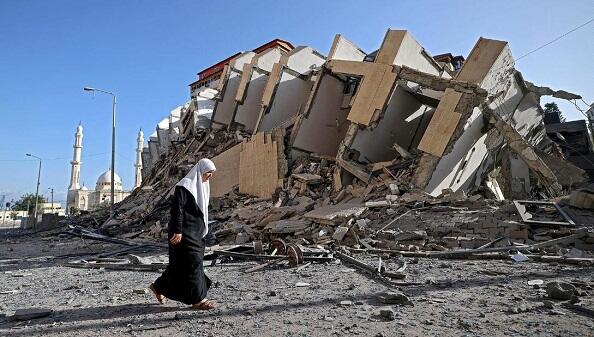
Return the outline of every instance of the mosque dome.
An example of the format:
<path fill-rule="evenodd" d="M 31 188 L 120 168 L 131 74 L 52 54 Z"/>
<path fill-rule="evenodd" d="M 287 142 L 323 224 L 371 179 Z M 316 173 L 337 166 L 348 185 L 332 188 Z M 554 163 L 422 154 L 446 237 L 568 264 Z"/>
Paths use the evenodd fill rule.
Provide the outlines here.
<path fill-rule="evenodd" d="M 110 190 L 111 188 L 111 170 L 107 170 L 102 174 L 98 177 L 96 185 L 96 190 Z M 122 182 L 120 177 L 116 173 L 114 174 L 115 182 L 114 186 L 116 191 L 121 191 L 122 189 Z"/>

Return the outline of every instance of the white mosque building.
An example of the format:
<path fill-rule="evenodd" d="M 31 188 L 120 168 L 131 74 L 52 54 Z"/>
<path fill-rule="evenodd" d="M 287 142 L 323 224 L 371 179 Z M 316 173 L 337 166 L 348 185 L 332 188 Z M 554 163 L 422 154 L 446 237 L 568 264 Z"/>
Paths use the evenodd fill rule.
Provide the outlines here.
<path fill-rule="evenodd" d="M 67 196 L 67 212 L 72 215 L 78 211 L 88 211 L 96 209 L 103 205 L 108 206 L 111 200 L 111 170 L 107 170 L 98 177 L 94 190 L 90 190 L 85 185 L 81 186 L 80 181 L 82 149 L 83 127 L 79 124 L 76 130 L 75 137 L 73 160 L 71 162 L 71 176 Z M 142 148 L 144 140 L 141 129 L 138 134 L 137 142 L 135 172 L 135 188 L 141 185 L 141 178 L 142 163 L 141 158 Z M 115 184 L 114 185 L 114 202 L 116 203 L 121 201 L 131 193 L 130 191 L 124 191 L 121 179 L 116 172 L 114 175 Z"/>

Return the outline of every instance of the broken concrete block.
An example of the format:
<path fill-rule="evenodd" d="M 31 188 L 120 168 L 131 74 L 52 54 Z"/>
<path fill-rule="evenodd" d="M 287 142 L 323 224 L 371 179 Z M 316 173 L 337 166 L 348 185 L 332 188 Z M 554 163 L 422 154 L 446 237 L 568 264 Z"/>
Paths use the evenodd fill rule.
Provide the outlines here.
<path fill-rule="evenodd" d="M 334 237 L 332 238 L 338 242 L 341 242 L 348 231 L 349 229 L 348 227 L 340 226 L 338 227 L 337 227 L 332 237 Z"/>
<path fill-rule="evenodd" d="M 572 192 L 569 199 L 569 205 L 579 208 L 586 209 L 594 209 L 594 192 L 588 189 L 584 189 L 578 190 Z"/>
<path fill-rule="evenodd" d="M 292 178 L 299 181 L 304 182 L 307 184 L 316 184 L 322 182 L 322 177 L 316 174 L 311 174 L 305 173 L 295 174 L 295 173 L 291 175 Z"/>
<path fill-rule="evenodd" d="M 409 305 L 413 305 L 413 304 L 408 297 L 404 294 L 400 292 L 392 291 L 387 291 L 389 292 L 384 292 L 379 294 L 378 296 L 378 300 L 382 303 L 386 304 Z"/>
<path fill-rule="evenodd" d="M 243 232 L 236 234 L 236 238 L 235 243 L 238 244 L 244 244 L 250 241 L 250 238 L 248 233 Z"/>
<path fill-rule="evenodd" d="M 311 223 L 303 219 L 287 219 L 285 220 L 273 221 L 267 225 L 264 229 L 265 231 L 269 231 L 270 233 L 279 234 L 295 233 L 296 232 L 305 230 Z"/>
<path fill-rule="evenodd" d="M 311 211 L 305 214 L 305 218 L 309 218 L 316 222 L 330 224 L 334 224 L 335 220 L 348 218 L 354 216 L 356 217 L 361 215 L 367 208 L 359 203 L 345 203 L 341 204 L 322 207 L 318 208 Z"/>
<path fill-rule="evenodd" d="M 359 231 L 364 231 L 367 227 L 368 229 L 368 224 L 369 220 L 367 219 L 357 219 L 355 223 Z"/>
<path fill-rule="evenodd" d="M 429 238 L 426 231 L 404 231 L 406 232 L 401 232 L 393 235 L 395 236 L 392 238 L 396 241 L 397 241 L 420 240 Z"/>
<path fill-rule="evenodd" d="M 369 201 L 364 203 L 365 207 L 372 208 L 383 207 L 387 207 L 391 205 L 391 204 L 389 201 L 385 200 L 381 200 L 379 201 Z"/>
<path fill-rule="evenodd" d="M 389 321 L 391 321 L 395 320 L 395 313 L 393 309 L 389 307 L 385 307 L 387 308 L 381 308 L 380 311 L 380 316 Z"/>
<path fill-rule="evenodd" d="M 128 257 L 129 262 L 133 264 L 150 264 L 153 262 L 148 258 L 147 258 L 139 256 L 133 254 L 129 254 Z"/>
<path fill-rule="evenodd" d="M 390 195 L 386 195 L 386 197 L 385 197 L 387 201 L 393 203 L 398 202 L 399 198 L 399 196 L 398 195 L 388 194 Z"/>
<path fill-rule="evenodd" d="M 546 290 L 547 294 L 551 299 L 562 300 L 570 300 L 576 292 L 576 287 L 570 283 L 553 281 L 546 284 Z"/>

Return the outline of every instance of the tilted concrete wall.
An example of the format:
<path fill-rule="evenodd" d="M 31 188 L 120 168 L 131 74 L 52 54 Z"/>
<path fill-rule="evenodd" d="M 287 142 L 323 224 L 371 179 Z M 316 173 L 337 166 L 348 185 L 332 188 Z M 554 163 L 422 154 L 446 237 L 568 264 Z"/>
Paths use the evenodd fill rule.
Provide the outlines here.
<path fill-rule="evenodd" d="M 227 76 L 220 80 L 225 82 L 219 87 L 223 89 L 219 94 L 219 96 L 215 104 L 214 112 L 212 120 L 214 128 L 226 126 L 230 123 L 232 118 L 235 104 L 235 100 L 234 100 L 240 80 L 243 67 L 243 65 L 250 62 L 255 55 L 253 52 L 246 52 L 231 61 L 228 66 L 229 70 Z"/>
<path fill-rule="evenodd" d="M 306 101 L 309 95 L 312 84 L 307 76 L 311 73 L 312 68 L 316 68 L 322 65 L 325 61 L 323 56 L 310 47 L 298 47 L 283 57 L 284 64 L 280 78 L 277 83 L 267 83 L 267 85 L 276 85 L 275 91 L 272 97 L 272 102 L 267 112 L 261 116 L 261 121 L 258 132 L 267 132 L 296 116 L 302 108 Z M 269 81 L 276 80 L 270 76 Z"/>
<path fill-rule="evenodd" d="M 314 85 L 314 90 L 310 92 L 309 97 L 310 104 L 304 112 L 299 123 L 293 131 L 295 134 L 292 146 L 298 150 L 332 156 L 336 156 L 339 144 L 343 139 L 348 128 L 348 123 L 346 119 L 349 109 L 342 107 L 345 88 L 345 81 L 337 76 L 330 75 L 324 71 L 320 71 Z M 338 34 L 335 38 L 328 54 L 328 60 L 333 59 L 340 60 L 361 61 L 365 58 L 366 54 L 349 40 Z"/>
<path fill-rule="evenodd" d="M 255 129 L 261 108 L 261 101 L 265 86 L 268 79 L 268 74 L 272 69 L 273 65 L 281 60 L 282 52 L 277 48 L 270 48 L 257 55 L 253 63 L 254 65 L 250 74 L 250 78 L 247 84 L 245 95 L 242 102 L 237 102 L 234 122 L 245 126 L 246 131 L 251 132 Z"/>
<path fill-rule="evenodd" d="M 409 148 L 417 132 L 417 129 L 422 119 L 422 114 L 428 107 L 422 104 L 405 90 L 397 87 L 392 95 L 384 116 L 378 123 L 375 128 L 366 128 L 359 130 L 350 148 L 359 151 L 361 155 L 358 161 L 372 163 L 392 160 L 396 157 L 397 153 L 392 147 L 396 142 L 405 149 Z M 407 118 L 415 114 L 419 116 L 407 122 Z"/>

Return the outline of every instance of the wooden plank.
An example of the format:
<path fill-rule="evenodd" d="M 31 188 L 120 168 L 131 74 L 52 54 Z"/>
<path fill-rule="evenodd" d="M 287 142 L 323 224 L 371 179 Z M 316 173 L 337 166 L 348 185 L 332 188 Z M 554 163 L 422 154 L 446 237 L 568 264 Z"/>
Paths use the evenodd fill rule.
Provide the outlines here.
<path fill-rule="evenodd" d="M 421 140 L 418 146 L 418 149 L 436 156 L 441 156 L 443 153 L 447 145 L 461 118 L 461 114 L 456 111 L 456 108 L 462 95 L 463 94 L 452 89 L 448 88 L 445 92 Z"/>
<path fill-rule="evenodd" d="M 393 64 L 398 52 L 407 33 L 407 30 L 388 30 L 385 36 L 381 46 L 378 52 L 374 62 L 379 63 L 392 65 Z"/>
<path fill-rule="evenodd" d="M 217 170 L 210 180 L 211 194 L 214 197 L 220 197 L 234 188 L 232 187 L 239 185 L 240 178 L 239 173 L 240 159 L 240 155 L 242 144 L 237 144 L 226 151 L 212 158 L 212 160 L 215 165 Z"/>

